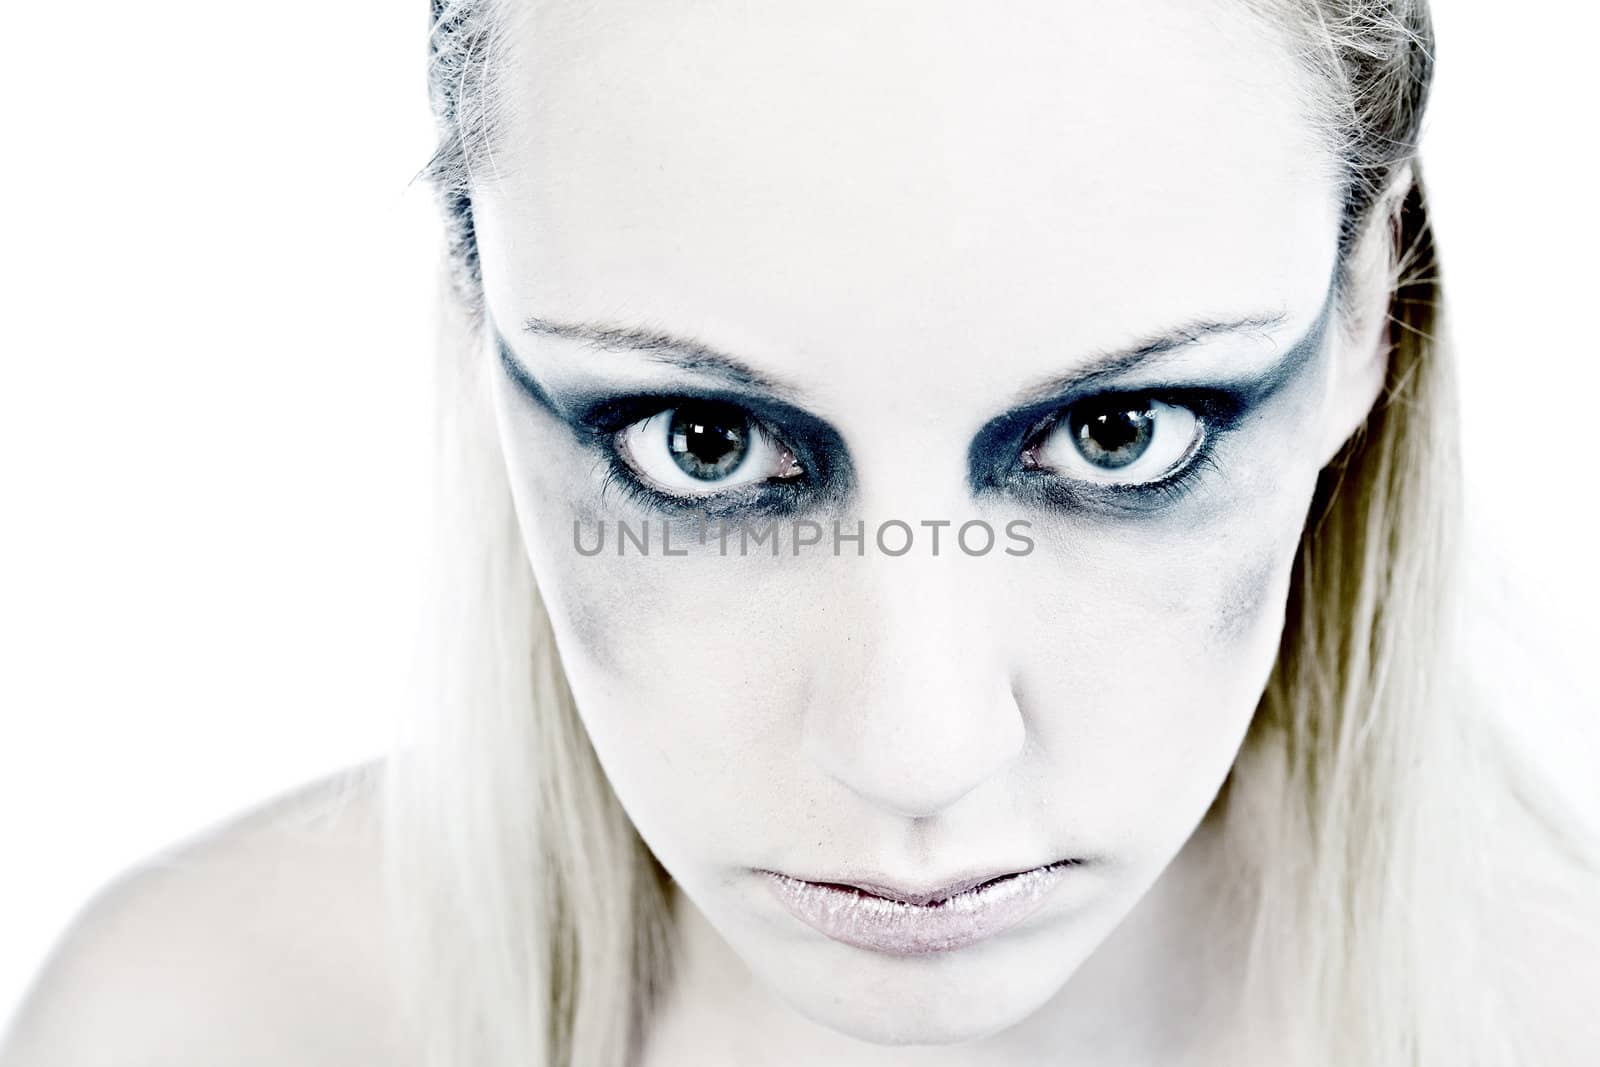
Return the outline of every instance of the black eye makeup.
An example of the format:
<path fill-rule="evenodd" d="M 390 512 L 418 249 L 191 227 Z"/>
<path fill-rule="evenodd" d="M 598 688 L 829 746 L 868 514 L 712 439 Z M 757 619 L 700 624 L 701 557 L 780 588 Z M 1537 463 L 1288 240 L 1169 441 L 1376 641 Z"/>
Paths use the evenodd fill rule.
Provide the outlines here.
<path fill-rule="evenodd" d="M 969 449 L 969 484 L 976 495 L 1008 494 L 1046 510 L 1116 514 L 1161 513 L 1201 485 L 1207 473 L 1218 469 L 1218 447 L 1255 412 L 1298 377 L 1323 349 L 1339 288 L 1331 284 L 1317 319 L 1273 367 L 1254 377 L 1205 385 L 1187 384 L 1133 388 L 1095 387 L 1086 382 L 1071 383 L 990 420 L 975 437 Z"/>
<path fill-rule="evenodd" d="M 1097 392 L 1065 402 L 1051 400 L 1010 412 L 986 425 L 969 450 L 970 479 L 975 493 L 1009 492 L 1034 506 L 1056 510 L 1147 512 L 1169 507 L 1194 488 L 1214 463 L 1216 444 L 1236 425 L 1251 405 L 1246 397 L 1223 388 L 1177 387 L 1168 389 Z"/>
<path fill-rule="evenodd" d="M 748 516 L 779 517 L 820 510 L 843 503 L 853 482 L 847 453 L 837 433 L 822 420 L 783 402 L 723 393 L 687 391 L 597 398 L 575 404 L 567 420 L 580 439 L 597 451 L 608 468 L 603 492 L 622 492 L 630 501 L 672 514 L 725 518 Z"/>
<path fill-rule="evenodd" d="M 790 516 L 840 506 L 846 501 L 854 482 L 848 453 L 838 433 L 828 423 L 784 401 L 731 390 L 697 389 L 642 391 L 626 394 L 583 391 L 553 395 L 532 378 L 497 334 L 499 363 L 528 400 L 566 426 L 580 446 L 598 457 L 604 470 L 601 498 L 617 493 L 633 504 L 674 517 L 709 520 Z"/>
<path fill-rule="evenodd" d="M 796 516 L 845 506 L 854 491 L 854 474 L 843 438 L 830 424 L 794 405 L 734 381 L 733 387 L 644 390 L 627 394 L 580 391 L 551 396 L 528 374 L 501 339 L 498 346 L 504 370 L 528 398 L 567 426 L 581 446 L 598 457 L 604 470 L 600 497 L 619 493 L 634 505 L 677 518 L 734 519 Z M 1291 381 L 1320 351 L 1333 304 L 1332 290 L 1318 320 L 1270 371 L 1245 380 L 1118 389 L 1097 372 L 1070 379 L 985 423 L 968 448 L 968 480 L 975 497 L 1004 493 L 1030 507 L 1051 511 L 1112 515 L 1162 512 L 1178 503 L 1218 467 L 1218 446 L 1261 404 Z"/>

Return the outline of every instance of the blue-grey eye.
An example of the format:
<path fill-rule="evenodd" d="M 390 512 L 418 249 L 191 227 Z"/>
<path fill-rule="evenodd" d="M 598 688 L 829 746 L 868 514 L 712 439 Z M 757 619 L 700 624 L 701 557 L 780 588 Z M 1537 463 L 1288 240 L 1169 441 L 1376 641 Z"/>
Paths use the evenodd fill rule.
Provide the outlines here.
<path fill-rule="evenodd" d="M 804 472 L 792 451 L 739 406 L 723 402 L 685 400 L 675 407 L 657 413 L 623 428 L 617 435 L 619 451 L 641 480 L 657 489 L 677 496 L 710 495 L 748 484 L 799 477 Z"/>
<path fill-rule="evenodd" d="M 1204 438 L 1204 425 L 1189 407 L 1125 394 L 1081 400 L 1056 415 L 1034 433 L 1022 459 L 1026 468 L 1048 470 L 1074 480 L 1129 486 L 1158 481 L 1176 471 L 1196 452 Z"/>

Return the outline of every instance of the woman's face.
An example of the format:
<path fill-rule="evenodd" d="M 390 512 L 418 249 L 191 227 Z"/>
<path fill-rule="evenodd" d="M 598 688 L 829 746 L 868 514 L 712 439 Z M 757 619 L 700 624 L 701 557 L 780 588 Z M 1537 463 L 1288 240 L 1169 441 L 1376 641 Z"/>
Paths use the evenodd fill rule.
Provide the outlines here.
<path fill-rule="evenodd" d="M 474 190 L 500 419 L 525 541 L 585 725 L 609 779 L 644 839 L 694 904 L 752 970 L 802 1013 L 848 1034 L 880 1042 L 959 1041 L 1003 1030 L 1041 1006 L 1133 907 L 1190 836 L 1228 773 L 1276 655 L 1291 564 L 1318 470 L 1358 422 L 1382 372 L 1372 334 L 1342 330 L 1330 297 L 1340 200 L 1334 167 L 1304 106 L 1304 81 L 1286 46 L 1233 7 L 1164 0 L 1115 3 L 749 5 L 747 3 L 527 5 L 512 25 L 494 173 Z M 1031 873 L 946 900 L 963 887 L 1016 872 Z"/>

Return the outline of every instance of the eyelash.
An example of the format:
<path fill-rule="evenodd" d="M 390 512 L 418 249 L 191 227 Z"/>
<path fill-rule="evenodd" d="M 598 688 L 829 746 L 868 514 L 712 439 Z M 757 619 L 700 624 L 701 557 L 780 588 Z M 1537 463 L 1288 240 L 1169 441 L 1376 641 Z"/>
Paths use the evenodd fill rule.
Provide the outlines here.
<path fill-rule="evenodd" d="M 1060 422 L 1069 408 L 1092 401 L 1113 409 L 1126 404 L 1130 409 L 1152 400 L 1193 411 L 1199 425 L 1199 439 L 1179 465 L 1166 475 L 1153 481 L 1129 485 L 1090 482 L 1063 478 L 1049 470 L 1014 469 L 1000 474 L 999 480 L 1039 507 L 1071 511 L 1093 508 L 1112 513 L 1150 513 L 1169 509 L 1197 489 L 1208 473 L 1217 472 L 1216 446 L 1241 418 L 1247 405 L 1233 393 L 1216 389 L 1185 387 L 1131 391 L 1113 391 L 1079 397 L 1055 405 L 1031 420 L 1021 438 L 1023 447 Z"/>
<path fill-rule="evenodd" d="M 837 493 L 830 484 L 837 463 L 829 462 L 825 455 L 835 449 L 826 442 L 807 442 L 798 434 L 781 432 L 778 418 L 764 418 L 751 409 L 748 399 L 705 394 L 655 394 L 613 398 L 591 405 L 573 421 L 576 428 L 598 453 L 605 468 L 600 491 L 602 501 L 609 493 L 618 492 L 630 503 L 670 514 L 711 519 L 759 515 L 779 517 L 800 513 Z M 655 487 L 642 480 L 625 457 L 617 437 L 633 424 L 684 404 L 705 401 L 725 402 L 741 409 L 762 432 L 794 449 L 803 461 L 804 473 L 793 479 L 752 483 L 719 493 L 682 496 Z"/>
<path fill-rule="evenodd" d="M 1175 505 L 1198 487 L 1205 475 L 1218 469 L 1214 454 L 1215 443 L 1221 433 L 1201 417 L 1201 441 L 1183 462 L 1169 474 L 1153 481 L 1129 485 L 1110 483 L 1099 484 L 1065 479 L 1047 470 L 1022 470 L 1017 472 L 1023 492 L 1037 504 L 1064 510 L 1080 510 L 1087 506 L 1107 511 L 1136 512 L 1159 511 Z"/>
<path fill-rule="evenodd" d="M 802 513 L 831 490 L 814 480 L 823 464 L 813 462 L 820 451 L 751 410 L 747 398 L 684 394 L 656 394 L 611 398 L 592 405 L 574 420 L 575 429 L 597 451 L 605 468 L 600 494 L 620 493 L 628 503 L 669 514 L 723 519 L 755 514 L 777 516 Z M 1169 509 L 1194 491 L 1209 473 L 1217 470 L 1215 447 L 1242 414 L 1242 403 L 1233 394 L 1214 389 L 1176 388 L 1164 390 L 1110 391 L 1056 402 L 1050 407 L 1017 414 L 1014 419 L 1027 425 L 1013 451 L 1012 469 L 996 472 L 989 484 L 1003 483 L 1039 507 L 1054 510 L 1094 509 L 1114 513 L 1150 513 Z M 805 461 L 805 472 L 795 479 L 752 483 L 723 492 L 683 497 L 657 488 L 642 480 L 626 459 L 617 438 L 627 427 L 684 403 L 715 400 L 739 406 L 761 430 L 795 450 Z M 1158 480 L 1132 485 L 1071 480 L 1045 469 L 1027 470 L 1019 465 L 1022 448 L 1047 421 L 1059 419 L 1069 407 L 1091 401 L 1110 403 L 1124 399 L 1132 406 L 1151 399 L 1193 410 L 1200 425 L 1200 440 L 1178 467 Z"/>
<path fill-rule="evenodd" d="M 700 515 L 711 519 L 728 518 L 752 513 L 778 515 L 802 510 L 794 505 L 793 497 L 799 490 L 797 486 L 778 489 L 759 483 L 745 486 L 719 494 L 708 494 L 692 497 L 675 495 L 656 488 L 644 482 L 635 474 L 617 449 L 612 448 L 603 457 L 606 467 L 600 490 L 601 500 L 605 500 L 608 493 L 617 492 L 629 503 L 664 512 L 687 515 Z M 788 495 L 790 500 L 744 499 L 769 492 Z"/>

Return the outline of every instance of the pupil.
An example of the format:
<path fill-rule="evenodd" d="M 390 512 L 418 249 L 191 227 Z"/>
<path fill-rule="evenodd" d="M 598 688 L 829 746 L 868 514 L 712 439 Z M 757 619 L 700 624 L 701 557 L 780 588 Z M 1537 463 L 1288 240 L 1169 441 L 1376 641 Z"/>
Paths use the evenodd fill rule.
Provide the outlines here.
<path fill-rule="evenodd" d="M 700 403 L 675 409 L 668 428 L 669 450 L 675 463 L 686 473 L 697 479 L 711 481 L 724 477 L 739 465 L 749 450 L 749 418 L 739 409 L 727 404 Z"/>
<path fill-rule="evenodd" d="M 1154 411 L 1148 406 L 1134 408 L 1106 409 L 1093 409 L 1081 415 L 1072 413 L 1070 429 L 1076 445 L 1085 458 L 1101 467 L 1113 469 L 1130 465 L 1146 452 L 1153 438 Z"/>

